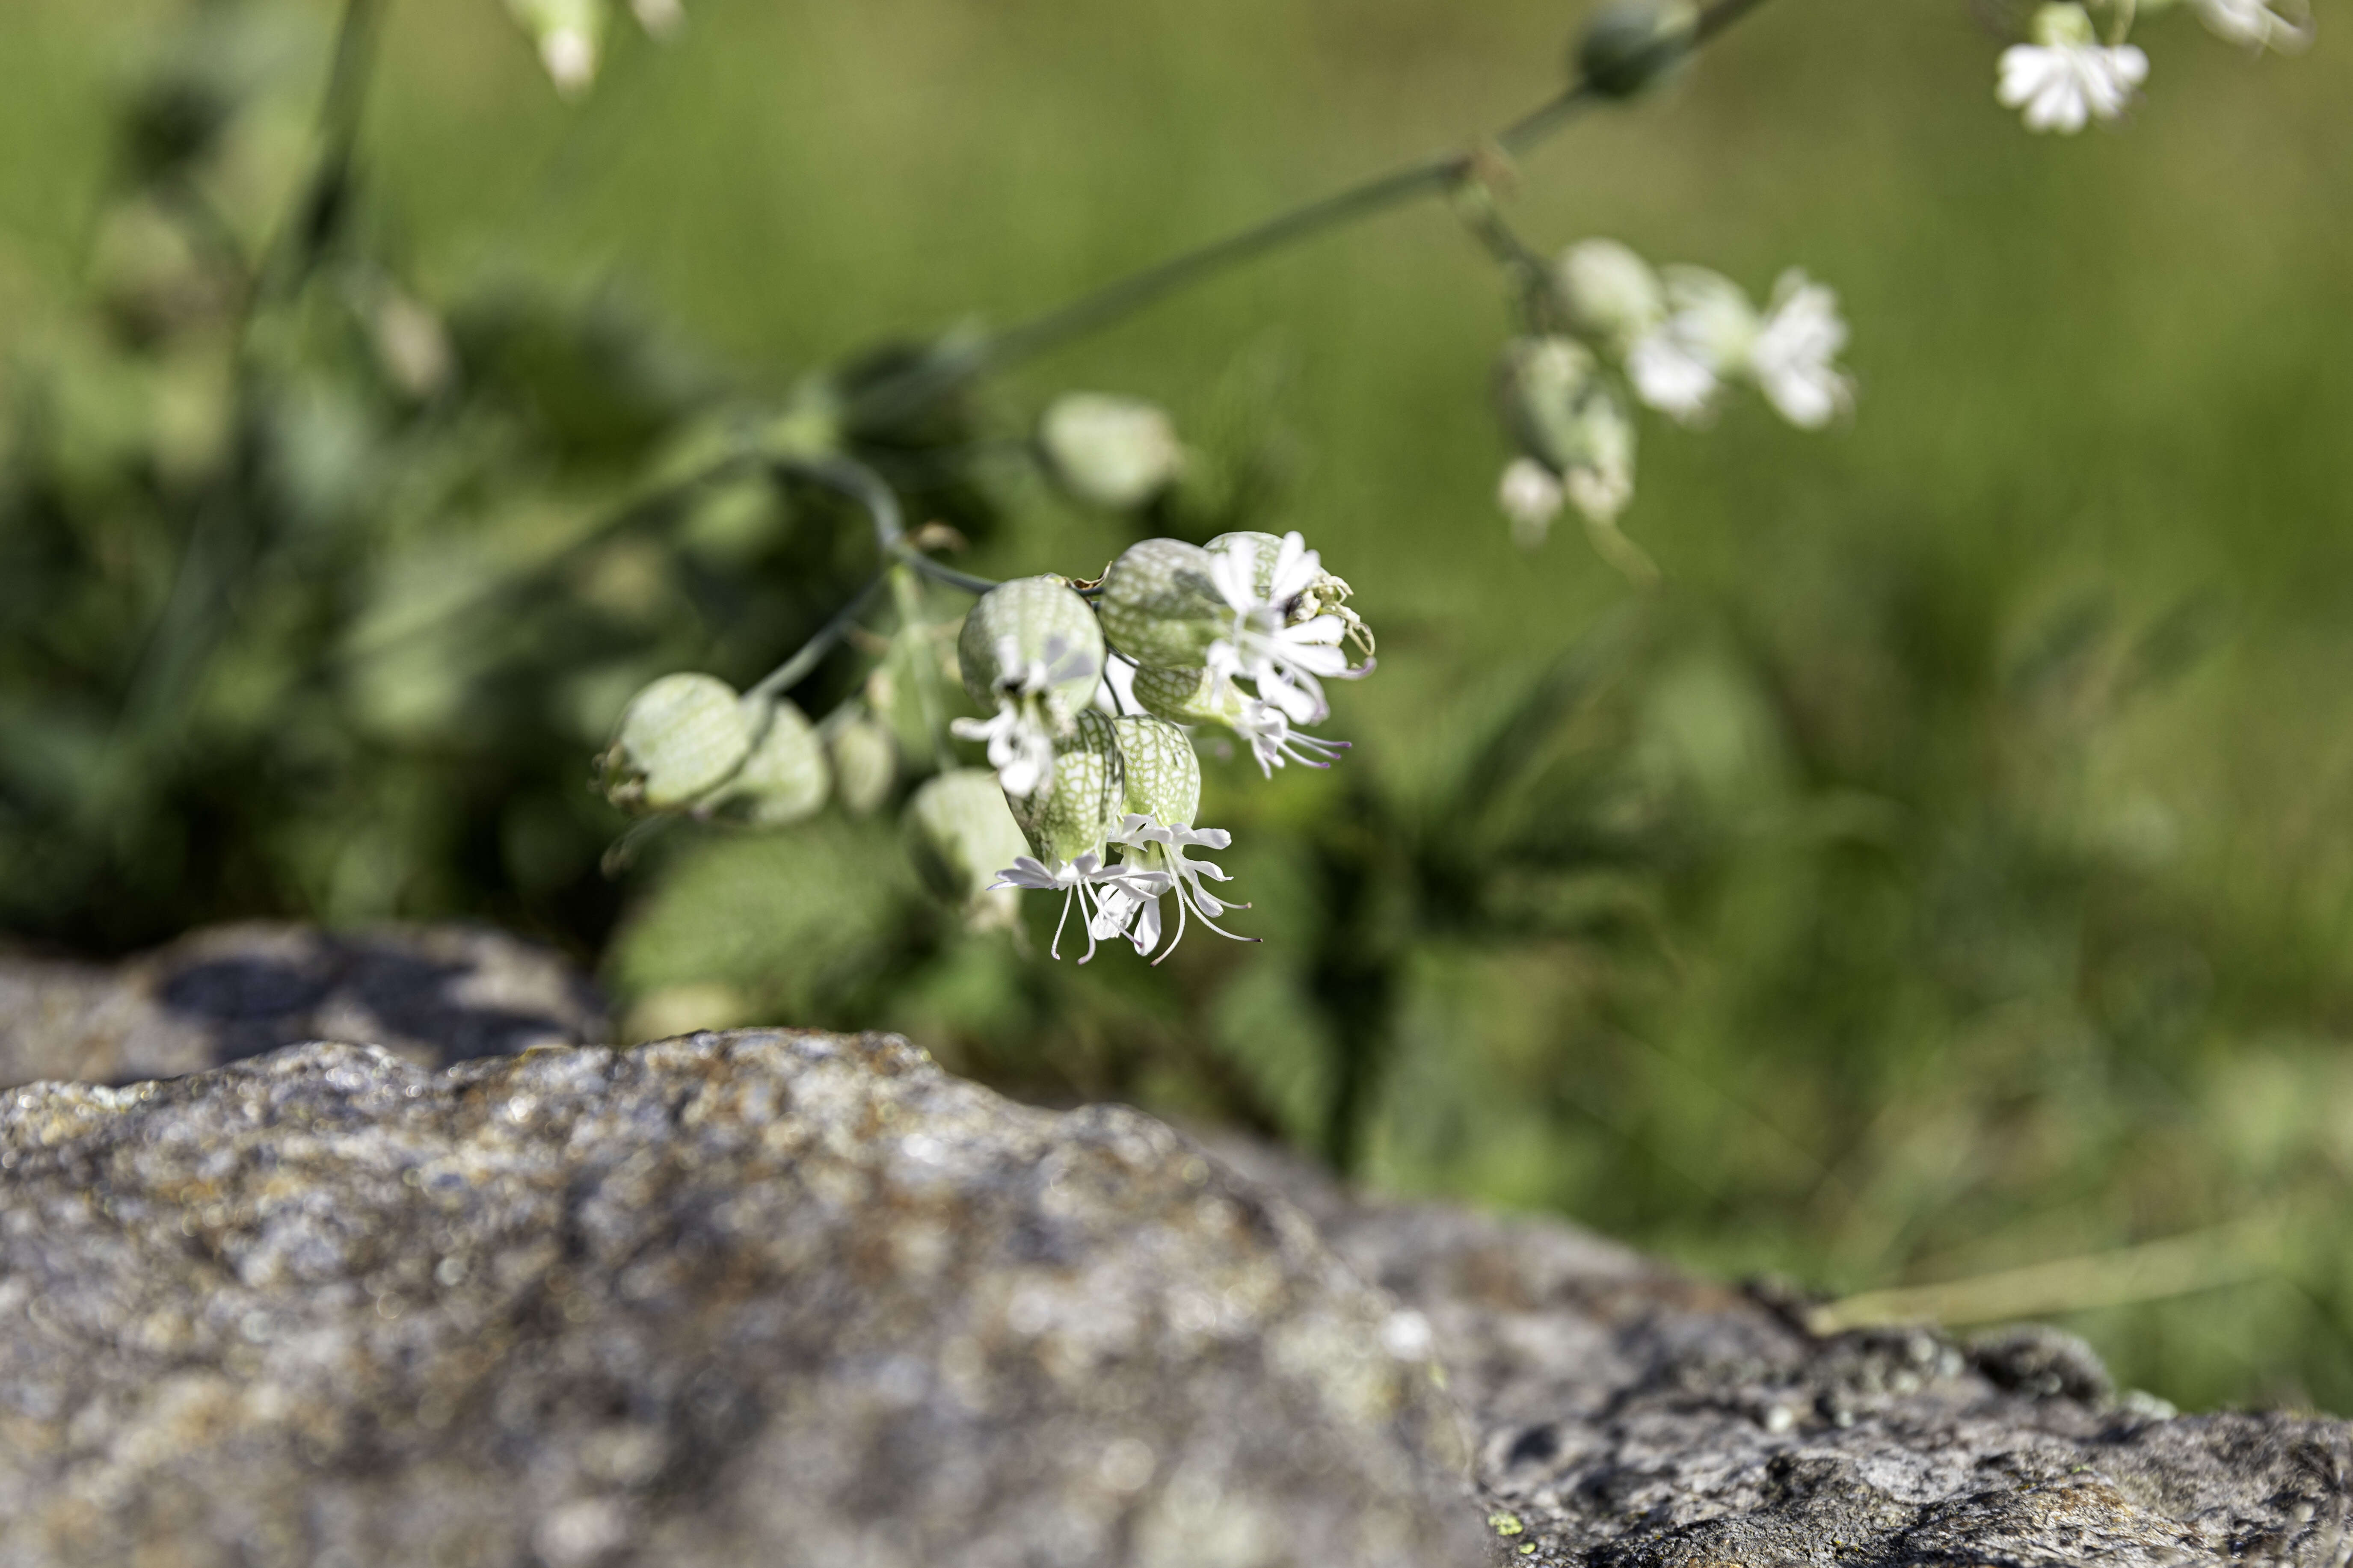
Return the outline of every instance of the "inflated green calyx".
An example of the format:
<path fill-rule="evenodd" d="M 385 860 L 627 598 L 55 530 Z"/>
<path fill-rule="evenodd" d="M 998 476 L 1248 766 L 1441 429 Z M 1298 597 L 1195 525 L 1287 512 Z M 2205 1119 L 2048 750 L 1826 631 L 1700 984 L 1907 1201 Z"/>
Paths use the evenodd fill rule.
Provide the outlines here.
<path fill-rule="evenodd" d="M 1201 776 L 1198 757 L 1187 735 L 1176 725 L 1157 717 L 1132 716 L 1116 719 L 1113 725 L 1124 767 L 1126 811 L 1147 816 L 1159 826 L 1192 826 L 1198 809 Z"/>
<path fill-rule="evenodd" d="M 751 754 L 754 731 L 733 689 L 713 676 L 689 673 L 662 677 L 636 694 L 623 713 L 613 742 L 600 758 L 600 784 L 609 801 L 632 813 L 655 813 L 686 807 L 729 779 Z"/>
<path fill-rule="evenodd" d="M 1038 858 L 1050 866 L 1064 864 L 1091 850 L 1100 852 L 1109 831 L 1126 812 L 1124 763 L 1112 721 L 1095 710 L 1078 713 L 1070 737 L 1057 745 L 1051 778 L 1033 795 L 1007 797 L 1008 806 Z"/>
<path fill-rule="evenodd" d="M 974 929 L 1010 925 L 1018 910 L 1013 889 L 990 890 L 999 873 L 1031 849 L 1010 813 L 993 772 L 962 768 L 940 774 L 923 784 L 910 800 L 902 819 L 902 831 L 909 857 L 925 885 L 939 898 L 961 910 Z"/>
<path fill-rule="evenodd" d="M 1105 575 L 1095 605 L 1103 630 L 1114 648 L 1145 667 L 1179 668 L 1202 665 L 1211 644 L 1229 633 L 1232 612 L 1213 584 L 1208 552 L 1176 540 L 1155 537 L 1139 542 L 1120 555 Z"/>
<path fill-rule="evenodd" d="M 822 808 L 831 790 L 831 771 L 824 744 L 803 712 L 790 701 L 747 699 L 743 702 L 747 726 L 759 737 L 741 768 L 697 810 L 714 819 L 758 828 L 782 827 L 804 820 Z"/>
<path fill-rule="evenodd" d="M 1061 577 L 1038 576 L 1007 582 L 985 594 L 967 615 L 958 639 L 958 662 L 965 691 L 985 712 L 993 712 L 1001 698 L 1017 693 L 1035 694 L 1030 676 L 1043 672 L 1045 694 L 1060 705 L 1053 727 L 1058 731 L 1092 700 L 1101 676 L 1104 658 L 1103 632 L 1091 607 Z"/>

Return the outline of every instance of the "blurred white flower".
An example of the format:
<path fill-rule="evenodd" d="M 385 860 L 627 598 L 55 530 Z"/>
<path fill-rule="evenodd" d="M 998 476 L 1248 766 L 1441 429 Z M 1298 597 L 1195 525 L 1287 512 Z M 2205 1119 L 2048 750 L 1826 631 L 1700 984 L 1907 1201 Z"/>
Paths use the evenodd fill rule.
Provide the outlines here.
<path fill-rule="evenodd" d="M 638 22 L 650 37 L 665 39 L 674 34 L 684 22 L 684 13 L 681 0 L 631 0 L 632 12 Z"/>
<path fill-rule="evenodd" d="M 2284 6 L 2283 0 L 2193 0 L 2202 23 L 2215 35 L 2230 42 L 2285 52 L 2301 50 L 2311 43 L 2315 30 L 2307 9 L 2292 0 Z"/>
<path fill-rule="evenodd" d="M 2035 42 L 2010 47 L 2000 57 L 1998 100 L 2006 107 L 2023 110 L 2024 124 L 2032 132 L 2080 132 L 2091 119 L 2111 120 L 2119 117 L 2149 71 L 2146 53 L 2132 45 L 2100 45 L 2089 16 L 2080 5 L 2045 5 L 2035 16 L 2031 30 Z"/>
<path fill-rule="evenodd" d="M 1728 380 L 1746 368 L 1751 349 L 1760 328 L 1757 316 L 1744 292 L 1729 279 L 1702 268 L 1674 267 L 1665 272 L 1665 290 L 1670 313 L 1662 324 L 1640 337 L 1628 351 L 1626 368 L 1640 400 L 1686 425 L 1701 424 L 1711 415 Z"/>
<path fill-rule="evenodd" d="M 1793 268 L 1784 273 L 1777 284 L 1771 306 L 1749 352 L 1749 368 L 1761 390 L 1780 414 L 1792 424 L 1807 429 L 1819 428 L 1852 405 L 1852 384 L 1833 363 L 1848 341 L 1848 327 L 1839 313 L 1836 292 Z"/>
<path fill-rule="evenodd" d="M 1524 549 L 1534 550 L 1546 542 L 1551 524 L 1566 502 L 1561 481 L 1544 464 L 1532 458 L 1521 457 L 1506 465 L 1497 489 L 1497 504 L 1510 521 L 1514 541 Z"/>
<path fill-rule="evenodd" d="M 569 96 L 585 90 L 594 79 L 597 62 L 595 40 L 586 30 L 563 26 L 546 33 L 538 42 L 543 66 L 558 90 Z"/>

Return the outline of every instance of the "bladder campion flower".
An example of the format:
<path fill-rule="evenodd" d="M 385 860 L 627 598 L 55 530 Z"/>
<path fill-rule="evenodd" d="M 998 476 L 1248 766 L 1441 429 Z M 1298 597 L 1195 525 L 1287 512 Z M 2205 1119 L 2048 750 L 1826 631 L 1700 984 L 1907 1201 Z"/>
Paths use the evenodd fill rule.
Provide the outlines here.
<path fill-rule="evenodd" d="M 1159 899 L 1173 891 L 1179 906 L 1176 931 L 1154 962 L 1162 962 L 1177 945 L 1193 917 L 1230 940 L 1251 941 L 1216 925 L 1214 918 L 1231 907 L 1201 886 L 1203 879 L 1223 882 L 1227 874 L 1213 863 L 1190 858 L 1188 850 L 1228 848 L 1231 837 L 1222 829 L 1196 830 L 1191 825 L 1198 811 L 1200 780 L 1198 763 L 1188 739 L 1174 725 L 1155 717 L 1130 717 L 1116 721 L 1115 729 L 1125 763 L 1128 811 L 1107 841 L 1120 850 L 1122 880 L 1107 881 L 1099 891 L 1091 937 L 1099 942 L 1124 935 L 1142 956 L 1159 949 L 1164 928 Z"/>
<path fill-rule="evenodd" d="M 2309 14 L 2301 4 L 2284 9 L 2278 0 L 2194 0 L 2194 8 L 2206 26 L 2216 36 L 2232 43 L 2285 52 L 2299 51 L 2311 44 L 2315 31 Z"/>
<path fill-rule="evenodd" d="M 988 759 L 1008 795 L 1029 796 L 1051 781 L 1057 740 L 1070 733 L 1077 713 L 1090 704 L 1100 683 L 1103 663 L 1103 636 L 1092 611 L 1062 578 L 1042 576 L 1013 580 L 991 590 L 969 611 L 959 637 L 958 661 L 965 689 L 976 703 L 995 709 L 990 718 L 952 721 L 951 731 L 959 738 L 987 742 Z"/>
<path fill-rule="evenodd" d="M 1749 368 L 1761 391 L 1786 420 L 1805 429 L 1819 428 L 1852 405 L 1852 384 L 1834 363 L 1849 339 L 1848 327 L 1839 313 L 1835 291 L 1793 268 L 1780 277 L 1767 314 L 1749 350 Z"/>
<path fill-rule="evenodd" d="M 2148 72 L 2147 55 L 2135 45 L 2102 45 L 2088 14 L 2080 4 L 2044 5 L 2035 15 L 2031 28 L 2032 41 L 2010 47 L 2001 55 L 1998 99 L 2006 108 L 2021 109 L 2028 130 L 2077 133 L 2093 119 L 2112 120 L 2120 116 Z"/>

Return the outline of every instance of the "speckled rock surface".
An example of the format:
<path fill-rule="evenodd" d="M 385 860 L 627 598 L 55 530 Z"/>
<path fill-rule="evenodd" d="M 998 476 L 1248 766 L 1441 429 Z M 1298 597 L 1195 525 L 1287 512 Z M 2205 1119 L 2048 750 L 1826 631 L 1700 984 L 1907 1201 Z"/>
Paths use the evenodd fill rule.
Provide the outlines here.
<path fill-rule="evenodd" d="M 606 1039 L 601 1005 L 593 988 L 559 953 L 490 929 L 467 925 L 397 926 L 336 934 L 300 925 L 253 922 L 209 928 L 120 964 L 108 966 L 0 951 L 0 1087 L 47 1079 L 120 1083 L 194 1072 L 294 1044 L 322 1039 L 375 1043 L 427 1067 L 551 1044 L 588 1044 Z"/>
<path fill-rule="evenodd" d="M 898 1040 L 746 1030 L 613 1051 L 556 1048 L 428 1071 L 381 1049 L 313 1044 L 167 1083 L 22 1086 L 0 1099 L 0 1563 L 43 1565 L 655 1564 L 664 1568 L 1043 1568 L 1055 1564 L 1428 1568 L 1481 1560 L 1481 1529 L 1456 1468 L 1469 1456 L 1427 1356 L 1428 1327 L 1356 1280 L 1295 1210 L 1229 1173 L 1160 1123 L 1119 1108 L 1040 1112 L 948 1077 Z"/>
<path fill-rule="evenodd" d="M 2005 1331 L 1965 1344 L 1932 1331 L 1884 1331 L 1813 1339 L 1767 1301 L 1692 1279 L 1570 1226 L 1356 1200 L 1298 1163 L 1253 1147 L 1216 1143 L 1220 1157 L 1294 1200 L 1356 1270 L 1429 1318 L 1436 1352 L 1476 1430 L 1478 1480 L 1496 1563 L 1660 1568 L 1974 1564 L 2031 1565 L 2290 1563 L 2333 1568 L 2353 1561 L 2353 1425 L 2277 1414 L 2170 1417 L 2155 1401 L 2115 1395 L 2094 1355 L 2078 1342 L 2044 1329 Z"/>

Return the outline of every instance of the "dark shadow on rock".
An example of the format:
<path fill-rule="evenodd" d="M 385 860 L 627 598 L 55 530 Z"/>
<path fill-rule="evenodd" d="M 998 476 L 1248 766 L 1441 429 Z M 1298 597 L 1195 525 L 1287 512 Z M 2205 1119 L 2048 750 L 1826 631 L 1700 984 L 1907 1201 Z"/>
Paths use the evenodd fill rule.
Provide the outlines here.
<path fill-rule="evenodd" d="M 157 952 L 110 967 L 0 952 L 0 1086 L 47 1078 L 122 1084 L 197 1071 L 318 1038 L 375 1043 L 426 1067 L 519 1052 L 533 1046 L 595 1043 L 607 1036 L 602 1003 L 586 977 L 558 954 L 487 928 L 466 926 L 390 927 L 354 934 L 258 922 L 197 931 Z"/>

